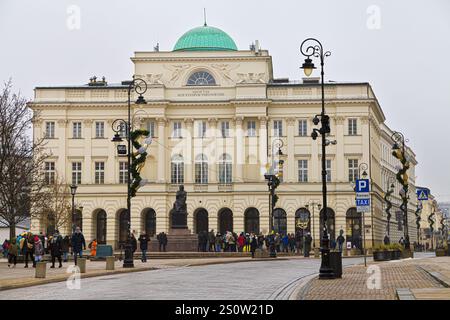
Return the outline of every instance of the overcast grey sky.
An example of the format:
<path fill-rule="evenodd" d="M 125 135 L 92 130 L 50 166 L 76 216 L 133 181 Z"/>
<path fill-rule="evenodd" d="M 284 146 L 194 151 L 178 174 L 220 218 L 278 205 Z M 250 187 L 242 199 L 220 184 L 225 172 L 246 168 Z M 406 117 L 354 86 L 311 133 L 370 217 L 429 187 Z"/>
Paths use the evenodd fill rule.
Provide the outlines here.
<path fill-rule="evenodd" d="M 133 71 L 130 59 L 134 51 L 152 50 L 158 41 L 162 50 L 171 50 L 177 40 L 186 30 L 203 24 L 203 8 L 207 7 L 207 24 L 223 29 L 234 39 L 239 49 L 247 49 L 251 42 L 258 38 L 263 49 L 268 49 L 273 58 L 275 76 L 299 79 L 303 76 L 299 70 L 302 60 L 298 49 L 302 40 L 310 36 L 318 38 L 332 54 L 326 65 L 326 79 L 338 81 L 366 81 L 371 83 L 387 118 L 387 123 L 392 129 L 402 131 L 409 140 L 409 144 L 416 153 L 419 164 L 416 172 L 418 185 L 429 187 L 439 200 L 450 201 L 450 134 L 450 0 L 317 0 L 313 1 L 293 0 L 189 0 L 127 0 L 0 0 L 0 81 L 13 77 L 15 88 L 31 99 L 34 87 L 40 85 L 84 84 L 92 75 L 105 76 L 110 83 L 130 78 Z M 69 10 L 74 5 L 80 9 L 80 24 L 78 30 Z"/>

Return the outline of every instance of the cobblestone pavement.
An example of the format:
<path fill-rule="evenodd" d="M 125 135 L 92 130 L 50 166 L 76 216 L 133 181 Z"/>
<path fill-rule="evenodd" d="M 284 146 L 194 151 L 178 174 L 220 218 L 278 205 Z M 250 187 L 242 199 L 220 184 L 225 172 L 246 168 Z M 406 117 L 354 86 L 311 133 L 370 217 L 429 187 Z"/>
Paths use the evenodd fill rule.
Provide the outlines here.
<path fill-rule="evenodd" d="M 317 273 L 320 265 L 320 259 L 293 259 L 286 260 L 256 261 L 252 262 L 220 264 L 190 267 L 181 266 L 150 271 L 111 275 L 85 279 L 81 279 L 81 289 L 69 290 L 65 282 L 61 282 L 19 289 L 0 291 L 0 299 L 183 299 L 187 300 L 205 299 L 276 299 L 278 295 L 286 297 L 282 288 L 300 278 Z M 362 258 L 348 258 L 343 260 L 344 266 L 363 262 Z"/>
<path fill-rule="evenodd" d="M 433 278 L 430 274 L 423 270 L 423 266 L 432 266 L 436 268 L 439 264 L 449 265 L 450 257 L 443 258 L 430 257 L 430 254 L 415 254 L 422 259 L 413 259 L 392 261 L 379 263 L 375 262 L 370 262 L 367 268 L 362 265 L 348 267 L 344 270 L 342 279 L 324 280 L 320 280 L 316 278 L 308 283 L 300 292 L 298 298 L 304 300 L 347 300 L 352 299 L 364 300 L 368 299 L 375 300 L 393 300 L 397 299 L 396 292 L 397 288 L 419 289 L 420 288 L 442 288 L 441 284 Z M 376 286 L 377 282 L 374 277 L 374 271 L 380 270 L 381 277 L 379 282 L 380 286 Z"/>

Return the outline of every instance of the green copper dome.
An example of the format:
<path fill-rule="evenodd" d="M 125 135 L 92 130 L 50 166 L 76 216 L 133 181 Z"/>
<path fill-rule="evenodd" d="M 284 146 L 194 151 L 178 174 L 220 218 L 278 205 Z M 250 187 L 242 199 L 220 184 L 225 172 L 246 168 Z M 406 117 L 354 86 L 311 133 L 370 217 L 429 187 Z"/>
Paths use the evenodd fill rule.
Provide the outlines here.
<path fill-rule="evenodd" d="M 181 36 L 178 40 L 174 47 L 173 51 L 237 51 L 237 47 L 235 43 L 231 37 L 220 29 L 213 27 L 205 25 L 190 30 Z"/>

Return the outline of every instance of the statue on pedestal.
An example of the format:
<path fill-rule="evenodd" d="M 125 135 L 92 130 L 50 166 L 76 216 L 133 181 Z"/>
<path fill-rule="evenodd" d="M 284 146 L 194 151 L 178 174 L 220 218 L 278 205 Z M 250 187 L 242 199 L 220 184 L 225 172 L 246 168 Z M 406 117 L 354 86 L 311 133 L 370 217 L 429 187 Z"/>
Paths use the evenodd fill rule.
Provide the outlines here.
<path fill-rule="evenodd" d="M 183 185 L 180 185 L 178 190 L 176 194 L 176 199 L 174 203 L 173 208 L 171 211 L 172 219 L 171 218 L 172 224 L 171 228 L 178 229 L 187 229 L 187 208 L 186 204 L 187 194 L 185 190 Z"/>

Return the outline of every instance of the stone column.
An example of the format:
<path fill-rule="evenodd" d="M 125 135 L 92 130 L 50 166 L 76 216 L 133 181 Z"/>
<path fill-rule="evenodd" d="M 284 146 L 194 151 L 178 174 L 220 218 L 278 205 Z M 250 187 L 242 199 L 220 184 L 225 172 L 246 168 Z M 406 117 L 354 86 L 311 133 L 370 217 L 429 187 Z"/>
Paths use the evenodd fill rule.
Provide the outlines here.
<path fill-rule="evenodd" d="M 107 229 L 106 236 L 107 244 L 113 246 L 113 250 L 117 248 L 118 238 L 118 226 L 119 224 L 118 217 L 116 214 L 116 212 L 111 209 L 107 211 Z"/>
<path fill-rule="evenodd" d="M 243 182 L 243 168 L 245 164 L 245 158 L 244 139 L 243 128 L 242 130 L 243 117 L 235 117 L 235 135 L 236 139 L 235 158 L 235 177 L 234 181 L 239 182 Z"/>
<path fill-rule="evenodd" d="M 59 175 L 67 181 L 71 181 L 67 175 L 66 176 L 67 168 L 67 146 L 68 144 L 66 138 L 67 138 L 66 134 L 66 130 L 67 124 L 68 123 L 67 119 L 61 119 L 57 121 L 59 129 L 58 131 L 58 135 L 57 136 L 60 142 L 59 145 L 59 149 L 60 147 L 59 153 L 60 157 L 57 159 L 58 163 L 54 165 L 57 169 Z"/>
<path fill-rule="evenodd" d="M 164 146 L 165 146 L 166 142 L 165 135 L 166 119 L 164 118 L 157 118 L 158 128 L 158 151 L 157 168 L 158 170 L 157 175 L 157 179 L 158 183 L 165 183 L 166 181 L 166 150 Z"/>
<path fill-rule="evenodd" d="M 185 177 L 185 183 L 189 184 L 193 183 L 193 162 L 194 158 L 193 153 L 193 146 L 192 142 L 193 136 L 193 118 L 185 118 L 184 121 L 186 129 L 185 134 L 185 138 L 183 134 L 184 142 L 184 151 Z"/>
<path fill-rule="evenodd" d="M 287 217 L 287 232 L 290 233 L 295 233 L 295 212 L 296 211 L 292 212 L 289 210 L 286 211 Z"/>
<path fill-rule="evenodd" d="M 94 178 L 92 172 L 94 170 L 92 160 L 92 119 L 84 119 L 83 122 L 84 129 L 82 132 L 82 137 L 84 140 L 84 162 L 82 165 L 83 174 L 82 175 L 82 184 L 89 184 L 94 183 Z"/>
<path fill-rule="evenodd" d="M 260 122 L 259 133 L 259 148 L 260 170 L 260 180 L 263 181 L 264 177 L 263 173 L 265 173 L 266 169 L 266 165 L 268 161 L 267 154 L 267 147 L 268 133 L 267 129 L 268 117 L 264 116 L 262 116 L 258 118 Z"/>
<path fill-rule="evenodd" d="M 336 166 L 335 171 L 336 177 L 336 181 L 341 182 L 346 181 L 345 158 L 344 153 L 344 124 L 345 118 L 342 116 L 337 116 L 335 121 L 336 125 L 336 141 L 338 141 L 336 148 Z"/>
<path fill-rule="evenodd" d="M 294 137 L 295 133 L 295 118 L 288 118 L 287 121 L 287 144 L 286 148 L 287 154 L 287 175 L 284 176 L 286 182 L 295 182 L 295 176 L 296 178 L 295 171 L 295 141 Z"/>
<path fill-rule="evenodd" d="M 209 183 L 217 183 L 217 177 L 218 179 L 217 172 L 218 168 L 217 163 L 218 159 L 217 158 L 217 138 L 216 140 L 217 132 L 217 118 L 209 118 L 208 120 L 210 128 L 209 129 L 209 136 L 208 138 L 210 141 L 207 154 L 208 158 L 208 177 Z"/>
<path fill-rule="evenodd" d="M 108 155 L 109 155 L 105 164 L 105 184 L 119 184 L 119 160 L 122 159 L 118 157 L 117 151 L 116 144 L 112 142 L 108 139 L 107 147 L 108 151 Z M 114 133 L 111 127 L 114 119 L 108 119 L 105 124 L 106 128 L 105 129 L 105 134 L 109 137 L 113 137 Z M 123 161 L 126 161 L 126 157 L 123 157 Z"/>

